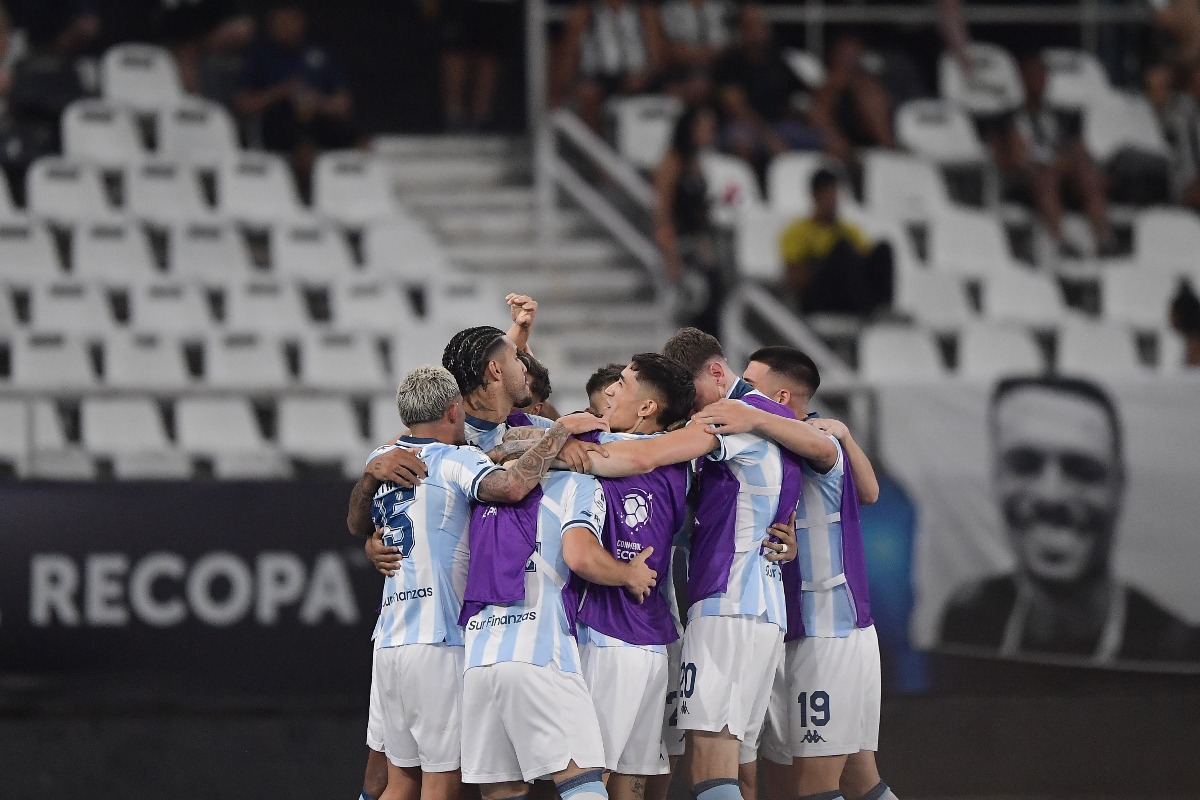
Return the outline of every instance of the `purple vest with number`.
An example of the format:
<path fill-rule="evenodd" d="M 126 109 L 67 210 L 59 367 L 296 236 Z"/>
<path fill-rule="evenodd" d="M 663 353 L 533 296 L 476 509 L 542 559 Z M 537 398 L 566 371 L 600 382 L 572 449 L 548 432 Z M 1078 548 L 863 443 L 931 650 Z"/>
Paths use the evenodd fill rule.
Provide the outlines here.
<path fill-rule="evenodd" d="M 586 585 L 577 619 L 601 633 L 634 645 L 664 645 L 679 639 L 674 618 L 664 593 L 667 582 L 671 580 L 671 546 L 675 533 L 685 524 L 688 465 L 684 463 L 660 467 L 647 474 L 622 478 L 600 478 L 607 508 L 602 543 L 616 560 L 631 561 L 646 547 L 654 547 L 646 564 L 657 573 L 657 585 L 640 605 L 621 587 Z M 592 433 L 577 437 L 585 441 L 598 442 L 599 435 Z"/>
<path fill-rule="evenodd" d="M 702 458 L 697 463 L 697 503 L 689 570 L 688 592 L 692 602 L 727 591 L 729 574 L 736 551 L 736 515 L 740 483 L 727 464 Z M 774 522 L 786 523 L 798 504 L 803 484 L 802 463 L 799 457 L 780 446 L 782 465 L 782 483 Z M 748 384 L 739 380 L 730 396 L 756 408 L 795 420 L 795 414 L 787 408 L 752 390 Z"/>

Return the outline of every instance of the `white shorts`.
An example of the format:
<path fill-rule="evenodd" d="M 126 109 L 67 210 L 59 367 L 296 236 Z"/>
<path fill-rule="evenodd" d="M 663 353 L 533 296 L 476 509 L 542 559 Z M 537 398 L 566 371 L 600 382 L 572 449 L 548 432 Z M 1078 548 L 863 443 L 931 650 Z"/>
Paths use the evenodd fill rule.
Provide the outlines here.
<path fill-rule="evenodd" d="M 603 741 L 593 705 L 582 675 L 562 671 L 554 664 L 541 667 L 521 662 L 506 662 L 468 669 L 464 683 L 463 706 L 467 723 L 462 727 L 463 782 L 473 784 L 488 784 L 512 781 L 532 781 L 564 770 L 572 761 L 583 769 L 603 769 L 605 765 Z"/>
<path fill-rule="evenodd" d="M 678 724 L 680 729 L 718 732 L 726 728 L 741 741 L 757 741 L 763 721 L 770 693 L 772 677 L 782 653 L 783 632 L 780 627 L 761 618 L 744 616 L 730 617 L 706 616 L 690 621 L 684 635 L 678 699 Z"/>
<path fill-rule="evenodd" d="M 397 767 L 418 767 L 427 772 L 445 772 L 460 769 L 461 712 L 464 660 L 464 647 L 432 644 L 413 644 L 374 650 L 367 743 L 371 749 L 385 753 L 389 761 Z"/>
<path fill-rule="evenodd" d="M 641 648 L 620 646 L 603 647 L 593 644 L 586 644 L 580 647 L 583 675 L 596 712 L 603 740 L 606 769 L 628 775 L 655 775 L 668 773 L 670 769 L 662 736 L 661 718 L 667 690 L 669 669 L 667 656 Z"/>
<path fill-rule="evenodd" d="M 667 645 L 668 663 L 668 688 L 662 722 L 662 736 L 668 757 L 679 757 L 685 754 L 685 735 L 678 725 L 678 684 L 682 659 L 682 638 Z"/>
<path fill-rule="evenodd" d="M 776 763 L 791 765 L 791 759 L 787 743 L 789 734 L 788 729 L 791 692 L 788 680 L 786 650 L 785 656 L 779 659 L 772 681 L 772 687 L 764 720 L 757 740 L 747 740 L 742 742 L 739 751 L 739 764 L 746 764 L 756 761 L 760 754 Z"/>
<path fill-rule="evenodd" d="M 772 704 L 771 714 L 777 718 L 770 727 L 771 731 L 786 731 L 786 741 L 774 735 L 764 737 L 762 755 L 779 764 L 791 764 L 792 758 L 851 754 L 862 750 L 877 751 L 881 694 L 881 676 L 878 638 L 872 626 L 855 630 L 846 638 L 808 637 L 787 643 L 785 657 L 787 677 L 786 703 Z"/>

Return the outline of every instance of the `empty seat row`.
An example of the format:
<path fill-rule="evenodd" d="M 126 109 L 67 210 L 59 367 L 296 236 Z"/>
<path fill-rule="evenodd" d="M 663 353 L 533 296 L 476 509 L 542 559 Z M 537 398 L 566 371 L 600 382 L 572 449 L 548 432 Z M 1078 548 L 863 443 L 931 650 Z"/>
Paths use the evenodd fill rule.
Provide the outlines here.
<path fill-rule="evenodd" d="M 1031 331 L 1026 327 L 996 323 L 977 323 L 963 327 L 956 337 L 956 369 L 950 370 L 933 330 L 919 327 L 881 325 L 866 329 L 858 339 L 859 372 L 864 379 L 885 383 L 932 381 L 952 377 L 979 380 L 992 380 L 1007 374 L 1041 374 L 1052 366 L 1058 372 L 1110 378 L 1143 377 L 1159 373 L 1171 374 L 1182 371 L 1183 351 L 1177 334 L 1169 329 L 1158 329 L 1155 340 L 1156 356 L 1153 368 L 1143 360 L 1135 332 L 1123 325 L 1078 322 L 1061 327 L 1055 334 L 1055 358 L 1051 366 Z"/>
<path fill-rule="evenodd" d="M 353 333 L 308 334 L 292 346 L 274 337 L 247 333 L 208 336 L 200 345 L 185 345 L 177 339 L 158 334 L 135 333 L 109 336 L 102 345 L 59 334 L 36 333 L 17 337 L 10 343 L 9 378 L 0 380 L 0 385 L 27 390 L 81 392 L 98 388 L 155 390 L 172 393 L 192 387 L 227 390 L 261 391 L 289 387 L 354 392 L 381 390 L 393 385 L 400 376 L 423 363 L 440 363 L 444 340 L 409 325 L 386 337 Z"/>
<path fill-rule="evenodd" d="M 0 400 L 0 463 L 13 465 L 18 475 L 65 478 L 95 478 L 96 468 L 91 456 L 112 460 L 116 477 L 187 479 L 194 475 L 196 458 L 210 460 L 216 478 L 287 478 L 293 469 L 287 459 L 339 465 L 349 477 L 360 475 L 371 449 L 403 432 L 393 394 L 378 394 L 368 400 L 365 431 L 353 405 L 345 399 L 322 397 L 283 397 L 271 408 L 274 436 L 266 436 L 259 414 L 246 398 L 184 397 L 168 403 L 146 397 L 86 398 L 78 404 L 78 440 L 68 438 L 64 413 L 51 401 Z"/>

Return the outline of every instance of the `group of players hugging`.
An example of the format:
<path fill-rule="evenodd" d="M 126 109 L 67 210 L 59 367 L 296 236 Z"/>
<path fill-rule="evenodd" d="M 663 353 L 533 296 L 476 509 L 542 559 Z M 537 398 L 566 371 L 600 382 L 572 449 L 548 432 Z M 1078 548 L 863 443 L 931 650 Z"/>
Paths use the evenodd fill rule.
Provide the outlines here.
<path fill-rule="evenodd" d="M 373 451 L 350 499 L 349 530 L 368 537 L 367 552 L 386 578 L 375 632 L 364 799 L 459 800 L 479 790 L 483 800 L 560 796 L 564 800 L 664 800 L 676 769 L 698 800 L 757 800 L 760 779 L 771 800 L 895 800 L 876 768 L 880 691 L 879 648 L 870 613 L 859 509 L 879 496 L 871 464 L 844 424 L 808 412 L 820 379 L 814 361 L 797 349 L 770 346 L 755 352 L 741 377 L 732 370 L 717 339 L 692 327 L 678 331 L 658 353 L 641 353 L 592 377 L 589 410 L 560 416 L 530 392 L 528 338 L 537 306 L 528 296 L 509 295 L 513 328 L 471 327 L 451 337 L 439 366 L 422 366 L 402 379 L 396 401 L 406 433 Z"/>

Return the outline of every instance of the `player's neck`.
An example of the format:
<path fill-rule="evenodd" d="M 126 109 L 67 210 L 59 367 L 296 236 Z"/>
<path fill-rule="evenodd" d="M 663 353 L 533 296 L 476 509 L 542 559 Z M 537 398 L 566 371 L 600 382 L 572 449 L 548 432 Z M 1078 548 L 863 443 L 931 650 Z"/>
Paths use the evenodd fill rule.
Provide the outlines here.
<path fill-rule="evenodd" d="M 452 426 L 436 423 L 426 423 L 412 426 L 407 436 L 418 439 L 431 439 L 446 444 L 453 445 L 457 444 Z"/>
<path fill-rule="evenodd" d="M 499 392 L 488 388 L 483 388 L 471 393 L 469 397 L 464 399 L 464 406 L 467 413 L 476 418 L 494 423 L 504 422 L 514 408 L 508 398 L 500 396 Z M 502 388 L 497 381 L 491 385 L 498 390 Z"/>

